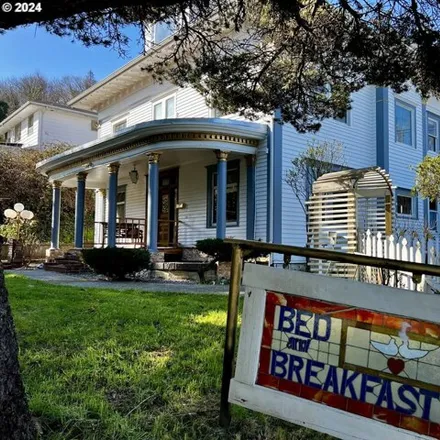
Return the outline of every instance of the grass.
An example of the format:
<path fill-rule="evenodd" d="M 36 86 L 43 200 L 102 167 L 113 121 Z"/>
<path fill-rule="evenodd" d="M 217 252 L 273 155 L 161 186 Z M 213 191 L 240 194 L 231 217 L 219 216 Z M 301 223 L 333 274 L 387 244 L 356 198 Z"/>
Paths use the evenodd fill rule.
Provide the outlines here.
<path fill-rule="evenodd" d="M 6 279 L 19 340 L 22 372 L 32 411 L 41 427 L 44 439 L 52 440 L 71 439 L 90 440 L 121 439 L 198 439 L 274 439 L 317 439 L 326 437 L 314 432 L 238 407 L 233 407 L 233 422 L 228 433 L 218 427 L 219 394 L 222 364 L 222 351 L 227 300 L 226 296 L 153 293 L 134 291 L 119 292 L 103 289 L 88 289 L 56 286 L 11 275 Z"/>

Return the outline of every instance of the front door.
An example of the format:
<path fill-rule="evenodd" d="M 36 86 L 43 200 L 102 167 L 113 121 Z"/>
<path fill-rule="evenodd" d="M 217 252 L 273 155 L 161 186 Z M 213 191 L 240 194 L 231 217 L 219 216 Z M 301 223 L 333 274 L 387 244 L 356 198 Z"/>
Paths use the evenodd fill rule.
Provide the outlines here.
<path fill-rule="evenodd" d="M 158 222 L 158 246 L 163 247 L 177 247 L 177 234 L 178 230 L 177 225 L 177 214 L 176 205 L 178 197 L 178 168 L 175 169 L 162 171 L 159 175 L 159 199 Z"/>

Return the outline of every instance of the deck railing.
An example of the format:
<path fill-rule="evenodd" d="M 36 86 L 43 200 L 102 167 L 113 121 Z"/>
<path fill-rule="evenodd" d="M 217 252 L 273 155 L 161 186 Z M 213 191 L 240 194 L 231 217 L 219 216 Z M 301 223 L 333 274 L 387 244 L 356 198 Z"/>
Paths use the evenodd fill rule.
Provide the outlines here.
<path fill-rule="evenodd" d="M 116 244 L 134 248 L 145 247 L 146 243 L 146 222 L 145 218 L 139 218 L 127 217 L 117 219 L 116 230 Z M 108 221 L 96 221 L 85 227 L 85 244 L 91 246 L 100 247 L 104 247 L 107 245 L 108 237 Z"/>
<path fill-rule="evenodd" d="M 147 230 L 145 218 L 126 217 L 122 219 L 117 219 L 116 232 L 116 245 L 121 245 L 127 247 L 139 248 L 146 246 L 146 238 Z M 107 246 L 108 236 L 108 221 L 96 221 L 85 224 L 85 247 L 103 247 Z M 167 225 L 167 228 L 174 228 L 173 234 L 168 234 L 173 238 L 168 242 L 159 243 L 159 246 L 174 247 L 178 247 L 178 220 L 165 220 L 159 219 L 158 224 L 159 232 L 162 225 Z"/>

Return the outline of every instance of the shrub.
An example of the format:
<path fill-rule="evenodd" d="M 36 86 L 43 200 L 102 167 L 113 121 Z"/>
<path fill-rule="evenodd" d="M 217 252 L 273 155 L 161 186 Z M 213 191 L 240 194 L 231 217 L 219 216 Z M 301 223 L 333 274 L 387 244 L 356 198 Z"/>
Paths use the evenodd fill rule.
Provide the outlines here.
<path fill-rule="evenodd" d="M 196 249 L 212 257 L 217 261 L 221 261 L 222 262 L 227 261 L 231 261 L 232 255 L 232 246 L 221 239 L 213 238 L 209 238 L 196 241 Z"/>
<path fill-rule="evenodd" d="M 150 254 L 148 250 L 140 249 L 110 248 L 96 248 L 92 249 L 86 249 L 82 251 L 84 261 L 95 273 L 104 275 L 114 280 L 123 280 L 128 275 L 133 275 L 141 270 L 150 268 Z"/>
<path fill-rule="evenodd" d="M 232 258 L 232 244 L 226 243 L 221 239 L 215 238 L 207 238 L 209 239 L 198 240 L 196 243 L 196 247 L 199 251 L 204 253 L 212 257 L 215 261 L 226 262 L 230 262 Z M 249 250 L 244 252 L 244 259 L 251 259 L 266 256 L 268 252 L 257 251 L 253 250 Z"/>

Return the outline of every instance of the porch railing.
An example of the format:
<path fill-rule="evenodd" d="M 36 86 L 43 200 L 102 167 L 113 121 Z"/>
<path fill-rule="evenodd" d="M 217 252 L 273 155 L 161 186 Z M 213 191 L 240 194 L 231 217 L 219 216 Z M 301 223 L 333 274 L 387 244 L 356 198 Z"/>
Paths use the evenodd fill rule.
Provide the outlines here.
<path fill-rule="evenodd" d="M 116 232 L 116 244 L 127 247 L 140 248 L 146 246 L 146 238 L 147 230 L 145 218 L 139 218 L 127 217 L 123 219 L 117 219 Z M 85 224 L 84 242 L 86 247 L 103 247 L 107 246 L 108 236 L 108 221 L 96 221 Z M 178 247 L 178 220 L 165 220 L 159 219 L 158 224 L 159 232 L 164 225 L 169 232 L 172 227 L 173 229 L 172 233 L 167 234 L 170 238 L 166 243 L 163 241 L 158 243 L 159 246 L 174 247 Z"/>
<path fill-rule="evenodd" d="M 117 219 L 116 232 L 116 244 L 136 248 L 145 247 L 146 243 L 146 222 L 145 218 L 139 218 L 128 217 Z M 107 246 L 108 238 L 108 221 L 96 221 L 85 227 L 85 244 L 89 246 L 102 247 Z"/>

